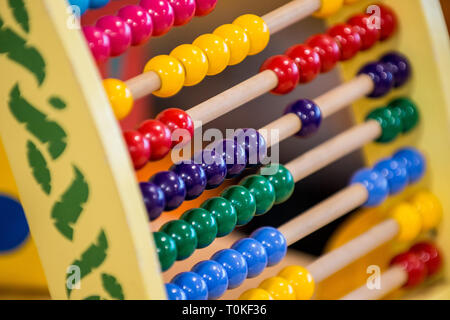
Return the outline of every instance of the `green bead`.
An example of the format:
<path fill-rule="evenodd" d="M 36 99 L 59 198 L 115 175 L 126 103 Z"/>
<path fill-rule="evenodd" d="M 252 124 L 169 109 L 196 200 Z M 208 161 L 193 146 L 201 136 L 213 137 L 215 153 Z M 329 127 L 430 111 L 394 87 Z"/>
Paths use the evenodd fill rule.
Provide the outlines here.
<path fill-rule="evenodd" d="M 406 133 L 410 131 L 417 126 L 419 121 L 420 117 L 419 111 L 417 107 L 410 99 L 404 98 L 398 98 L 389 103 L 388 108 L 396 115 L 401 118 L 402 124 L 402 133 Z"/>
<path fill-rule="evenodd" d="M 237 214 L 235 209 L 231 202 L 221 197 L 215 197 L 209 199 L 202 204 L 201 207 L 209 212 L 213 215 L 216 220 L 218 227 L 217 237 L 222 237 L 227 235 L 233 231 L 236 225 L 237 219 Z"/>
<path fill-rule="evenodd" d="M 390 142 L 394 140 L 402 131 L 402 122 L 400 117 L 395 115 L 389 108 L 384 107 L 373 110 L 367 117 L 366 120 L 372 119 L 378 121 L 382 129 L 382 134 L 377 140 L 377 142 L 384 143 Z"/>
<path fill-rule="evenodd" d="M 211 213 L 204 209 L 199 208 L 195 208 L 187 211 L 179 218 L 189 223 L 194 229 L 196 233 L 198 242 L 197 244 L 197 248 L 204 248 L 211 244 L 215 239 L 217 235 L 218 229 L 217 223 L 215 218 Z"/>
<path fill-rule="evenodd" d="M 183 260 L 191 256 L 197 247 L 197 236 L 195 231 L 193 227 L 184 220 L 174 220 L 168 222 L 161 227 L 160 231 L 164 232 L 172 238 L 175 242 L 177 250 L 177 260 Z"/>
<path fill-rule="evenodd" d="M 273 185 L 264 177 L 260 175 L 252 175 L 243 179 L 239 184 L 243 186 L 248 189 L 255 199 L 256 203 L 256 215 L 261 215 L 267 213 L 272 207 L 275 201 L 275 191 Z"/>
<path fill-rule="evenodd" d="M 287 168 L 280 164 L 271 164 L 263 168 L 262 168 L 260 172 L 263 173 L 267 170 L 268 175 L 264 174 L 264 175 L 269 181 L 275 189 L 275 204 L 279 204 L 284 202 L 288 200 L 292 194 L 294 190 L 295 186 L 295 182 L 293 177 L 291 173 Z M 273 174 L 269 173 L 275 171 Z"/>
<path fill-rule="evenodd" d="M 175 241 L 164 232 L 153 232 L 153 236 L 155 243 L 158 256 L 162 271 L 166 271 L 173 265 L 176 260 L 177 256 L 177 250 L 176 246 Z"/>
<path fill-rule="evenodd" d="M 244 187 L 240 186 L 231 186 L 222 192 L 221 196 L 226 199 L 229 200 L 235 209 L 237 214 L 237 225 L 240 226 L 244 225 L 251 221 L 256 211 L 256 202 L 254 198 L 250 192 Z"/>

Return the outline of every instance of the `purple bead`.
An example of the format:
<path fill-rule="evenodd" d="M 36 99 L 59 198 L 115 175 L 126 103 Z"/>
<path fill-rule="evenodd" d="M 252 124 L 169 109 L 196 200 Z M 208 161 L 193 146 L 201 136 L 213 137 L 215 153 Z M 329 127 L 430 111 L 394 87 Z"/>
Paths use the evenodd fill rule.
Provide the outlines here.
<path fill-rule="evenodd" d="M 389 70 L 391 69 L 385 64 L 380 62 L 371 63 L 367 64 L 360 70 L 358 74 L 366 74 L 371 77 L 374 84 L 374 90 L 367 96 L 374 98 L 382 97 L 388 93 L 393 88 L 394 82 L 394 78 L 391 72 Z"/>
<path fill-rule="evenodd" d="M 108 60 L 111 53 L 111 49 L 110 40 L 108 36 L 99 28 L 92 26 L 83 26 L 83 32 L 85 36 L 86 40 L 97 63 L 102 63 Z"/>
<path fill-rule="evenodd" d="M 245 151 L 247 162 L 247 167 L 254 167 L 261 164 L 266 157 L 267 153 L 267 147 L 266 142 L 262 135 L 258 131 L 254 129 L 245 128 L 236 130 L 234 137 L 236 144 L 243 146 Z"/>
<path fill-rule="evenodd" d="M 196 164 L 192 161 L 183 161 L 183 162 L 173 165 L 170 170 L 174 172 L 184 181 L 186 188 L 186 200 L 191 200 L 195 199 L 201 195 L 206 188 L 207 180 L 205 172 L 200 164 Z"/>
<path fill-rule="evenodd" d="M 154 183 L 147 182 L 143 182 L 139 184 L 143 198 L 147 211 L 149 219 L 152 221 L 158 218 L 164 210 L 166 204 L 165 202 L 165 198 L 163 190 Z"/>
<path fill-rule="evenodd" d="M 195 15 L 198 16 L 203 16 L 207 15 L 212 12 L 215 8 L 217 3 L 217 0 L 196 0 L 196 8 Z"/>
<path fill-rule="evenodd" d="M 162 189 L 166 202 L 165 211 L 170 211 L 175 209 L 179 207 L 185 199 L 186 195 L 186 188 L 184 183 L 182 179 L 175 173 L 171 171 L 164 171 L 156 174 L 148 181 L 153 183 Z"/>
<path fill-rule="evenodd" d="M 175 18 L 174 11 L 172 7 L 167 0 L 141 0 L 140 6 L 147 10 L 151 17 L 153 22 L 153 36 L 160 36 L 165 34 L 173 27 Z"/>
<path fill-rule="evenodd" d="M 206 175 L 207 180 L 207 184 L 206 189 L 208 190 L 213 189 L 219 186 L 224 180 L 226 176 L 227 172 L 227 167 L 225 162 L 222 156 L 214 151 L 206 149 L 199 153 L 194 156 L 194 163 L 201 165 Z"/>
<path fill-rule="evenodd" d="M 242 173 L 246 166 L 247 159 L 246 158 L 245 149 L 241 145 L 237 144 L 235 140 L 228 139 L 224 139 L 217 142 L 209 149 L 213 149 L 217 153 L 221 154 L 225 161 L 227 168 L 227 178 L 229 179 L 237 176 Z"/>
<path fill-rule="evenodd" d="M 139 6 L 135 5 L 126 6 L 119 10 L 118 15 L 120 17 L 128 24 L 131 30 L 132 36 L 132 40 L 131 45 L 135 46 L 139 45 L 147 41 L 151 36 L 153 32 L 153 23 L 150 15 L 147 10 Z"/>
<path fill-rule="evenodd" d="M 410 79 L 411 73 L 411 65 L 408 59 L 404 56 L 396 52 L 392 52 L 383 56 L 380 61 L 384 63 L 388 66 L 389 70 L 394 76 L 394 87 L 397 88 L 402 86 Z"/>
<path fill-rule="evenodd" d="M 129 26 L 122 18 L 115 16 L 108 15 L 101 18 L 97 21 L 96 26 L 104 31 L 108 36 L 110 40 L 111 46 L 111 56 L 113 57 L 118 56 L 125 52 L 130 46 L 132 37 L 131 34 L 131 30 Z"/>
<path fill-rule="evenodd" d="M 300 120 L 302 124 L 301 130 L 295 135 L 301 137 L 305 137 L 309 136 L 318 131 L 322 120 L 322 116 L 320 108 L 312 101 L 307 99 L 300 99 L 287 107 L 284 112 L 284 114 L 292 113 L 296 115 Z"/>
<path fill-rule="evenodd" d="M 369 207 L 375 207 L 383 203 L 389 194 L 389 185 L 387 180 L 384 175 L 380 172 L 376 170 L 372 169 L 362 169 L 355 173 L 351 180 L 350 184 L 354 184 L 358 183 L 363 185 L 366 189 L 368 193 L 368 198 L 364 206 Z"/>
<path fill-rule="evenodd" d="M 174 11 L 175 18 L 174 25 L 177 26 L 181 26 L 187 24 L 193 17 L 195 13 L 196 9 L 196 5 L 195 0 L 168 0 Z"/>

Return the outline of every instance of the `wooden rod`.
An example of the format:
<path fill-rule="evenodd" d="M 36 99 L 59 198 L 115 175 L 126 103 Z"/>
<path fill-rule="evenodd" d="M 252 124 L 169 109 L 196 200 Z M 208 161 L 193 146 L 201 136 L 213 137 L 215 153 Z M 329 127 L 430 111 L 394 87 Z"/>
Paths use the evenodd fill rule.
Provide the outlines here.
<path fill-rule="evenodd" d="M 341 298 L 340 300 L 374 300 L 381 299 L 389 293 L 401 287 L 406 283 L 408 276 L 405 270 L 400 266 L 393 266 L 381 275 L 380 280 L 380 289 L 370 289 L 365 283 L 364 285 Z"/>
<path fill-rule="evenodd" d="M 258 131 L 265 140 L 268 148 L 294 135 L 301 130 L 302 124 L 298 116 L 294 114 L 290 113 L 285 115 L 263 127 L 258 130 Z M 271 134 L 272 130 L 278 130 L 278 139 L 273 139 Z"/>
<path fill-rule="evenodd" d="M 126 84 L 131 92 L 134 100 L 137 100 L 146 96 L 150 94 L 155 91 L 159 90 L 161 86 L 161 81 L 159 75 L 153 71 L 149 71 L 141 74 L 137 76 L 126 81 Z"/>

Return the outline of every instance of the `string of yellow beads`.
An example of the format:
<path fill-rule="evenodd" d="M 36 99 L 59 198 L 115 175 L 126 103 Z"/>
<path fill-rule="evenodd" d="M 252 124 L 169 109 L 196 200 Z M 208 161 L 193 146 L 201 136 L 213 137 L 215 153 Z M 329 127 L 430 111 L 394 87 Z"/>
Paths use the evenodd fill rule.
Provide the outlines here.
<path fill-rule="evenodd" d="M 240 26 L 246 33 L 250 40 L 250 47 L 248 55 L 255 55 L 259 53 L 265 49 L 270 39 L 270 33 L 267 25 L 261 17 L 251 14 L 246 14 L 239 17 L 233 21 L 233 25 Z"/>
<path fill-rule="evenodd" d="M 265 290 L 272 296 L 274 300 L 295 300 L 296 296 L 294 290 L 287 280 L 278 276 L 268 278 L 260 283 L 259 288 Z"/>
<path fill-rule="evenodd" d="M 151 71 L 155 72 L 160 76 L 161 86 L 159 90 L 153 92 L 153 94 L 159 97 L 167 97 L 172 96 L 179 92 L 182 88 L 185 82 L 185 71 L 183 66 L 181 62 L 177 59 L 168 55 L 160 55 L 151 59 L 146 65 L 143 72 L 147 72 Z"/>
<path fill-rule="evenodd" d="M 272 296 L 266 290 L 259 288 L 253 288 L 244 292 L 239 298 L 239 300 L 274 300 Z"/>
<path fill-rule="evenodd" d="M 310 300 L 314 294 L 315 288 L 315 284 L 314 280 L 312 276 L 307 269 L 301 266 L 289 266 L 282 269 L 278 274 L 279 277 L 286 279 L 289 284 L 294 290 L 296 296 L 296 300 Z"/>
<path fill-rule="evenodd" d="M 134 101 L 133 97 L 130 91 L 125 83 L 117 79 L 104 79 L 103 84 L 104 88 L 107 95 L 116 118 L 120 120 L 124 118 L 128 115 L 132 108 Z"/>
<path fill-rule="evenodd" d="M 332 15 L 341 9 L 344 3 L 344 0 L 321 0 L 321 6 L 319 10 L 318 11 L 314 13 L 314 16 L 322 18 L 328 17 Z"/>
<path fill-rule="evenodd" d="M 406 202 L 404 202 L 395 206 L 390 212 L 390 216 L 398 222 L 399 226 L 399 231 L 397 237 L 397 241 L 408 242 L 412 241 L 417 238 L 420 233 L 422 229 L 422 217 L 414 206 Z"/>
<path fill-rule="evenodd" d="M 441 204 L 439 200 L 435 195 L 430 192 L 426 191 L 420 191 L 413 196 L 410 200 L 410 202 L 416 209 L 420 215 L 422 219 L 422 231 L 427 232 L 434 229 L 438 227 L 438 226 L 441 221 L 443 213 L 443 209 Z"/>
<path fill-rule="evenodd" d="M 229 48 L 230 52 L 230 58 L 229 65 L 234 65 L 238 64 L 244 60 L 247 56 L 249 52 L 250 48 L 250 42 L 249 38 L 244 29 L 237 25 L 231 24 L 225 24 L 220 26 L 214 30 L 213 34 L 222 37 Z"/>
<path fill-rule="evenodd" d="M 179 60 L 182 64 L 184 68 L 185 72 L 185 77 L 184 86 L 193 86 L 201 82 L 206 76 L 209 67 L 208 60 L 206 55 L 201 48 L 191 44 L 182 44 L 171 51 L 170 56 L 175 58 Z"/>
<path fill-rule="evenodd" d="M 223 38 L 213 34 L 205 34 L 200 36 L 194 40 L 193 44 L 203 50 L 208 60 L 208 68 L 207 75 L 211 76 L 216 75 L 220 73 L 227 67 L 230 60 L 230 51 L 228 47 Z"/>

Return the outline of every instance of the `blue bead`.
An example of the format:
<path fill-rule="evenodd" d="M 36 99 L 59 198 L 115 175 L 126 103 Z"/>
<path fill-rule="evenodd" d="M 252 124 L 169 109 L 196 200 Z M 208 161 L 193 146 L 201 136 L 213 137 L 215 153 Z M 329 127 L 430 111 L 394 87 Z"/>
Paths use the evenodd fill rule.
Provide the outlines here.
<path fill-rule="evenodd" d="M 94 9 L 100 8 L 106 6 L 109 2 L 111 0 L 90 0 L 90 3 L 89 8 Z"/>
<path fill-rule="evenodd" d="M 160 187 L 153 183 L 149 182 L 143 182 L 139 184 L 140 188 L 147 211 L 148 217 L 152 221 L 158 218 L 164 210 L 165 206 L 165 198 L 164 193 Z"/>
<path fill-rule="evenodd" d="M 250 237 L 258 241 L 263 245 L 265 249 L 267 254 L 268 260 L 267 266 L 273 266 L 277 264 L 285 257 L 287 250 L 287 243 L 285 238 L 282 233 L 275 228 L 271 227 L 263 227 L 256 230 L 252 233 Z"/>
<path fill-rule="evenodd" d="M 374 62 L 376 63 L 371 63 L 367 64 L 360 70 L 358 74 L 366 74 L 372 78 L 374 85 L 374 90 L 367 96 L 374 98 L 381 97 L 387 94 L 393 88 L 394 82 L 394 78 L 392 74 L 386 64 L 378 62 Z"/>
<path fill-rule="evenodd" d="M 173 210 L 177 208 L 182 204 L 185 199 L 186 195 L 186 188 L 184 183 L 182 179 L 175 173 L 171 171 L 164 171 L 156 174 L 148 181 L 153 183 L 162 189 L 166 202 L 165 210 L 169 211 Z"/>
<path fill-rule="evenodd" d="M 266 142 L 264 138 L 257 130 L 253 129 L 246 128 L 236 130 L 234 137 L 236 144 L 240 145 L 244 148 L 246 156 L 247 162 L 247 167 L 254 167 L 262 164 L 267 156 L 267 147 Z"/>
<path fill-rule="evenodd" d="M 370 169 L 362 169 L 355 173 L 351 180 L 351 184 L 360 183 L 366 187 L 368 194 L 368 198 L 365 204 L 366 207 L 374 207 L 380 205 L 387 197 L 389 193 L 389 187 L 387 179 L 380 172 L 376 170 Z"/>
<path fill-rule="evenodd" d="M 166 283 L 168 284 L 165 284 L 166 291 L 168 298 L 168 300 L 186 300 L 187 298 L 186 293 L 180 287 L 176 285 L 171 283 Z"/>
<path fill-rule="evenodd" d="M 254 239 L 250 238 L 245 238 L 240 240 L 233 244 L 232 248 L 242 254 L 246 261 L 248 270 L 247 278 L 252 278 L 258 276 L 266 268 L 268 261 L 266 250 L 260 242 Z"/>
<path fill-rule="evenodd" d="M 248 271 L 247 267 L 247 263 L 244 257 L 240 253 L 235 250 L 231 249 L 225 249 L 220 251 L 219 251 L 212 256 L 211 259 L 221 264 L 225 270 L 227 274 L 228 280 L 228 289 L 233 289 L 241 285 L 247 277 Z"/>
<path fill-rule="evenodd" d="M 207 285 L 203 278 L 199 275 L 193 272 L 182 272 L 177 275 L 172 279 L 171 283 L 172 283 L 178 286 L 185 292 L 187 300 L 208 300 L 208 290 Z"/>
<path fill-rule="evenodd" d="M 312 101 L 307 99 L 300 99 L 287 107 L 284 112 L 284 114 L 292 113 L 296 115 L 300 120 L 302 124 L 301 130 L 295 135 L 301 137 L 305 137 L 309 136 L 318 131 L 322 120 L 322 116 L 320 108 Z"/>
<path fill-rule="evenodd" d="M 23 209 L 20 203 L 14 199 L 5 195 L 0 194 L 0 253 L 10 251 L 15 249 L 22 245 L 29 235 L 29 229 Z"/>
<path fill-rule="evenodd" d="M 421 179 L 424 175 L 426 170 L 426 160 L 422 153 L 413 148 L 404 148 L 395 153 L 393 157 L 396 160 L 401 162 L 405 165 L 408 172 L 409 179 L 409 183 L 414 183 Z"/>
<path fill-rule="evenodd" d="M 173 165 L 170 170 L 174 172 L 184 181 L 186 188 L 186 200 L 192 200 L 198 198 L 202 194 L 206 187 L 207 181 L 205 172 L 200 164 L 196 164 L 192 161 L 183 161 L 183 162 Z"/>
<path fill-rule="evenodd" d="M 227 172 L 227 167 L 225 161 L 221 155 L 213 150 L 204 150 L 194 155 L 194 162 L 201 165 L 206 175 L 207 180 L 207 184 L 206 189 L 208 190 L 216 188 L 224 182 Z"/>
<path fill-rule="evenodd" d="M 227 174 L 226 178 L 230 179 L 235 177 L 242 173 L 246 166 L 247 160 L 245 150 L 241 145 L 236 143 L 236 141 L 229 139 L 223 139 L 212 145 L 211 149 L 220 154 L 221 154 L 224 159 L 227 166 Z"/>
<path fill-rule="evenodd" d="M 398 88 L 402 86 L 410 79 L 411 73 L 411 65 L 408 59 L 404 56 L 399 53 L 395 52 L 391 52 L 383 56 L 380 60 L 381 62 L 385 63 L 394 77 L 394 87 Z"/>
<path fill-rule="evenodd" d="M 206 261 L 202 261 L 198 263 L 192 268 L 192 272 L 194 272 L 203 277 L 207 285 L 208 291 L 208 299 L 212 300 L 220 298 L 224 294 L 227 289 L 228 285 L 228 279 L 226 271 L 221 264 L 215 261 L 208 260 Z"/>
<path fill-rule="evenodd" d="M 89 0 L 69 0 L 69 4 L 73 6 L 77 6 L 79 8 L 80 12 L 81 15 L 85 13 L 89 6 Z"/>
<path fill-rule="evenodd" d="M 390 194 L 396 194 L 404 190 L 404 189 L 408 184 L 408 172 L 405 164 L 401 162 L 394 159 L 385 159 L 378 162 L 374 167 L 374 169 L 380 172 L 388 181 Z"/>

